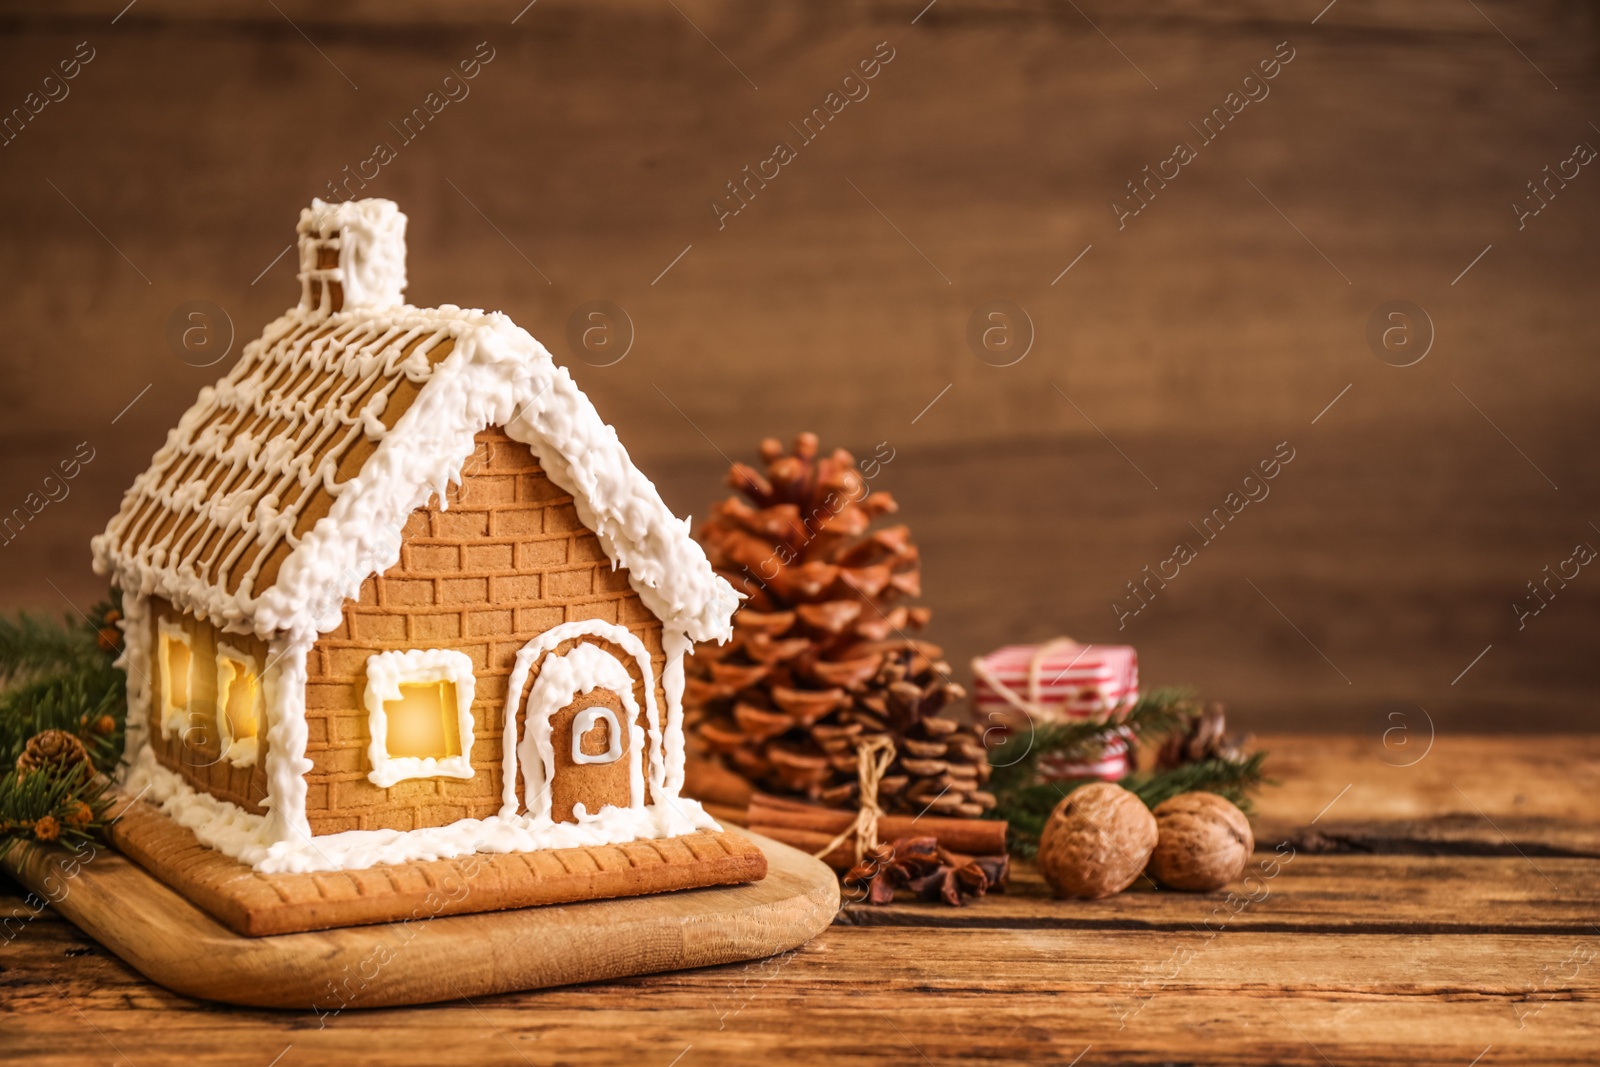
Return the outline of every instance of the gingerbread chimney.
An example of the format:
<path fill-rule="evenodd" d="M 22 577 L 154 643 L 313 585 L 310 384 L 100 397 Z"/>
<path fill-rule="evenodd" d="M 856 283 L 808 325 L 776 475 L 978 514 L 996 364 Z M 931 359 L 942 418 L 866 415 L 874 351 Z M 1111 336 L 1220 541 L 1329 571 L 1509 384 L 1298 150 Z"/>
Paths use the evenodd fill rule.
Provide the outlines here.
<path fill-rule="evenodd" d="M 301 290 L 301 309 L 329 314 L 349 309 L 378 309 L 402 305 L 406 279 L 405 217 L 392 200 L 368 199 L 330 203 L 316 198 L 302 213 L 298 224 Z"/>

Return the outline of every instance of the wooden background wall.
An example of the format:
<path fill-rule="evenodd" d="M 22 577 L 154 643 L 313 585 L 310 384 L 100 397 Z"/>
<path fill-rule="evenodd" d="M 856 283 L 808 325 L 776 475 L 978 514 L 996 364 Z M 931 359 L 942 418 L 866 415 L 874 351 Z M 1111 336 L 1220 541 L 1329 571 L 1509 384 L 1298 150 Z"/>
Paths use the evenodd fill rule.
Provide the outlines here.
<path fill-rule="evenodd" d="M 0 605 L 57 611 L 97 596 L 85 545 L 190 401 L 297 292 L 289 244 L 298 210 L 386 139 L 399 148 L 366 192 L 396 199 L 410 216 L 411 299 L 505 309 L 562 358 L 678 512 L 704 514 L 729 457 L 748 458 L 760 437 L 816 429 L 827 444 L 895 450 L 883 477 L 923 545 L 934 635 L 959 662 L 997 643 L 1063 634 L 1137 644 L 1148 683 L 1193 682 L 1254 727 L 1383 729 L 1392 711 L 1419 728 L 1574 729 L 1591 724 L 1600 575 L 1586 568 L 1520 629 L 1513 604 L 1582 541 L 1600 547 L 1595 295 L 1600 172 L 1585 166 L 1521 227 L 1513 203 L 1582 144 L 1599 146 L 1594 8 L 1572 2 L 1101 2 L 747 4 L 709 0 L 471 0 L 463 5 L 191 2 L 5 4 L 0 42 L 0 108 L 15 108 L 85 41 L 95 58 L 0 151 L 1 505 L 16 506 L 84 441 L 95 458 L 0 554 Z M 1285 440 L 1296 459 L 1124 629 L 1110 605 Z M 1365 338 L 1374 308 L 1401 298 L 1425 307 L 1436 335 L 1426 359 L 1405 369 L 1379 362 Z M 223 307 L 239 336 L 224 363 L 201 370 L 180 359 L 165 335 L 175 308 L 196 299 Z M 626 308 L 637 334 L 627 358 L 604 368 L 573 357 L 566 328 L 575 307 L 601 298 Z M 965 340 L 973 309 L 996 298 L 1024 307 L 1037 333 L 1027 357 L 1007 368 L 980 361 Z M 811 145 L 790 130 L 883 41 L 895 56 Z M 391 130 L 483 42 L 495 58 L 410 144 Z M 1182 140 L 1198 155 L 1121 230 L 1110 202 Z M 797 157 L 722 229 L 710 203 L 783 139 Z M 1190 130 L 1280 49 L 1294 56 L 1211 144 Z"/>

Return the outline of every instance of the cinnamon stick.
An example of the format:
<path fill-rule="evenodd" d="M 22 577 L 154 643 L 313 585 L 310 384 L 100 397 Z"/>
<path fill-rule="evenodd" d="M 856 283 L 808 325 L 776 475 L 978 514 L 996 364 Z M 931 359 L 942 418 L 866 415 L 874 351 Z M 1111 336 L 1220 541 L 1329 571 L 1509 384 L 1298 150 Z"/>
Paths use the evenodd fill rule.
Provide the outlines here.
<path fill-rule="evenodd" d="M 803 802 L 757 793 L 750 798 L 746 822 L 753 831 L 802 847 L 801 841 L 816 840 L 809 851 L 815 851 L 850 826 L 856 817 L 854 812 L 824 808 Z M 1005 854 L 1007 825 L 1004 821 L 925 816 L 884 815 L 878 820 L 878 839 L 885 840 L 916 836 L 933 836 L 944 849 L 975 855 Z M 844 866 L 848 867 L 854 860 L 853 843 L 848 842 L 835 853 L 847 853 Z M 833 866 L 838 866 L 831 855 L 825 859 Z M 788 838 L 778 831 L 788 831 Z"/>
<path fill-rule="evenodd" d="M 726 807 L 743 809 L 748 803 L 754 791 L 749 781 L 715 761 L 703 758 L 689 757 L 685 764 L 684 795 L 705 802 L 709 801 Z"/>
<path fill-rule="evenodd" d="M 754 825 L 747 827 L 751 832 L 773 839 L 813 855 L 824 847 L 837 835 L 815 832 L 780 826 Z M 848 871 L 856 863 L 853 842 L 845 841 L 820 859 L 829 866 L 837 871 Z"/>
<path fill-rule="evenodd" d="M 726 825 L 745 826 L 747 818 L 747 809 L 742 806 L 735 807 L 716 803 L 706 800 L 702 800 L 701 805 L 709 815 L 720 823 Z"/>

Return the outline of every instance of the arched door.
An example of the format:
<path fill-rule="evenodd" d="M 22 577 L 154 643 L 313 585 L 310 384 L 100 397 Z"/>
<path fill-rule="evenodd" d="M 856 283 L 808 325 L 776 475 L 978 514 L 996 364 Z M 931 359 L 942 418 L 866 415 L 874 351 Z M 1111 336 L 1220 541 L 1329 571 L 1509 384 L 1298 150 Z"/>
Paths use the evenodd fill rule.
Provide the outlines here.
<path fill-rule="evenodd" d="M 643 808 L 645 791 L 642 758 L 645 736 L 633 690 L 634 678 L 620 661 L 596 645 L 584 641 L 562 655 L 546 654 L 527 699 L 524 736 L 517 748 L 523 783 L 523 801 L 530 816 L 547 816 L 557 822 L 578 822 L 599 814 L 605 808 Z"/>

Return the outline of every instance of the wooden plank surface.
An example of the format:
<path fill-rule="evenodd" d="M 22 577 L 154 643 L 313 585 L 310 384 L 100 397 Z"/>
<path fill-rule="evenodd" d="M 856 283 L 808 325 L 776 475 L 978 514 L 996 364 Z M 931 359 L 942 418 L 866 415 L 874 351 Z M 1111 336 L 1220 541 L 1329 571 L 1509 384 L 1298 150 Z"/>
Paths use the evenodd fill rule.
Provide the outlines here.
<path fill-rule="evenodd" d="M 881 907 L 847 900 L 840 922 L 857 925 L 1125 930 L 1398 933 L 1543 933 L 1581 935 L 1594 932 L 1600 917 L 1599 865 L 1594 859 L 1442 857 L 1372 855 L 1326 856 L 1262 847 L 1230 900 L 1226 894 L 1182 894 L 1160 891 L 1145 881 L 1120 895 L 1100 901 L 1055 901 L 1038 872 L 1021 864 L 1008 891 L 971 907 L 936 909 L 911 900 Z M 1404 892 L 1383 891 L 1387 885 L 1404 886 Z"/>
<path fill-rule="evenodd" d="M 790 957 L 755 964 L 433 1009 L 399 1009 L 334 1016 L 217 1011 L 121 983 L 66 982 L 65 972 L 95 971 L 80 960 L 51 961 L 24 989 L 12 989 L 8 1044 L 24 1062 L 68 1063 L 122 1049 L 133 1062 L 237 1063 L 245 1052 L 265 1062 L 290 1045 L 303 1062 L 393 1063 L 399 1049 L 417 1050 L 437 1064 L 650 1062 L 667 1063 L 690 1048 L 695 1062 L 804 1064 L 890 1062 L 970 1063 L 975 1059 L 1063 1063 L 1092 1046 L 1083 1061 L 1262 1063 L 1467 1063 L 1493 1046 L 1493 1063 L 1587 1063 L 1600 1036 L 1600 984 L 1594 964 L 1569 963 L 1573 950 L 1593 951 L 1597 938 L 1396 936 L 1221 937 L 1205 948 L 1140 934 L 838 929 Z"/>
<path fill-rule="evenodd" d="M 1019 1062 L 1276 1064 L 1589 1063 L 1600 1044 L 1600 860 L 1584 856 L 1471 854 L 1517 813 L 1580 837 L 1593 834 L 1600 819 L 1586 804 L 1593 748 L 1531 739 L 1444 737 L 1412 775 L 1395 778 L 1363 739 L 1274 737 L 1272 772 L 1286 781 L 1261 802 L 1291 833 L 1328 824 L 1350 799 L 1350 814 L 1382 829 L 1388 802 L 1399 825 L 1426 822 L 1428 802 L 1447 807 L 1438 784 L 1457 782 L 1478 800 L 1485 832 L 1439 845 L 1440 854 L 1310 853 L 1259 836 L 1258 881 L 1206 896 L 1140 890 L 1095 903 L 1050 900 L 1036 873 L 1023 866 L 1011 891 L 958 910 L 906 902 L 879 910 L 848 904 L 838 923 L 800 950 L 763 961 L 421 1007 L 316 1014 L 220 1008 L 154 987 L 47 909 L 27 923 L 11 924 L 0 957 L 6 1050 L 18 1063 L 191 1062 L 200 1067 L 247 1062 L 390 1064 L 409 1051 L 441 1065 L 640 1062 L 826 1064 Z"/>

